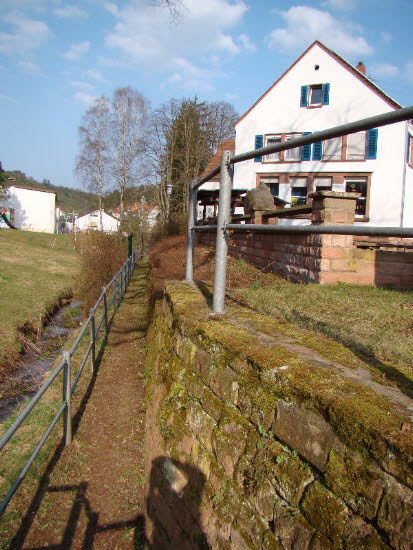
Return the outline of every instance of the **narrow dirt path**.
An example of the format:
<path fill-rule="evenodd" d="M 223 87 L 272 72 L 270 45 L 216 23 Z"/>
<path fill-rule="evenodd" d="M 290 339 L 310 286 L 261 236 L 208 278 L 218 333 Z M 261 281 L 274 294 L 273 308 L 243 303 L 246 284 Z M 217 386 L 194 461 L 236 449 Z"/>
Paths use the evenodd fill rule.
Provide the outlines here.
<path fill-rule="evenodd" d="M 145 544 L 144 505 L 144 433 L 145 417 L 144 384 L 145 332 L 147 319 L 146 299 L 147 265 L 138 262 L 125 297 L 114 319 L 108 340 L 90 397 L 84 411 L 72 444 L 62 452 L 60 459 L 50 473 L 33 517 L 28 518 L 12 544 L 12 548 L 98 549 L 143 548 Z"/>

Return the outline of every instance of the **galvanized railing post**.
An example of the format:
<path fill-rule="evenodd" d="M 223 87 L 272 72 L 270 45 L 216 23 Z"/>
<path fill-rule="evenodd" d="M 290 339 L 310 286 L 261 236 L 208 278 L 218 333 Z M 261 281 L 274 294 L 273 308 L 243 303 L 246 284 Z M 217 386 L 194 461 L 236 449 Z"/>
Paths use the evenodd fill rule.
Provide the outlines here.
<path fill-rule="evenodd" d="M 189 195 L 188 216 L 187 239 L 186 266 L 186 275 L 185 280 L 188 282 L 193 282 L 193 275 L 194 253 L 194 243 L 195 235 L 193 230 L 196 220 L 197 195 L 197 191 L 192 189 L 191 184 L 189 187 Z"/>
<path fill-rule="evenodd" d="M 225 227 L 230 221 L 231 196 L 233 171 L 230 162 L 231 156 L 231 152 L 227 150 L 222 152 L 220 178 L 220 184 L 216 244 L 216 252 L 214 282 L 213 303 L 213 313 L 224 313 L 227 263 L 228 245 L 227 241 L 228 237 L 227 232 Z"/>
<path fill-rule="evenodd" d="M 64 435 L 65 445 L 69 445 L 72 441 L 72 427 L 71 404 L 71 374 L 70 353 L 66 351 L 63 354 L 64 363 L 63 372 L 63 400 L 65 404 L 64 415 Z"/>
<path fill-rule="evenodd" d="M 107 338 L 108 334 L 108 321 L 107 302 L 107 291 L 106 287 L 103 287 L 103 292 L 104 314 L 105 335 L 105 338 Z"/>
<path fill-rule="evenodd" d="M 95 312 L 94 308 L 90 308 L 90 317 L 91 321 L 90 321 L 91 353 L 91 362 L 90 360 L 91 370 L 92 374 L 93 374 L 95 369 L 96 349 L 96 344 L 95 323 Z"/>
<path fill-rule="evenodd" d="M 117 277 L 115 276 L 113 283 L 113 297 L 114 313 L 116 312 L 117 308 Z"/>

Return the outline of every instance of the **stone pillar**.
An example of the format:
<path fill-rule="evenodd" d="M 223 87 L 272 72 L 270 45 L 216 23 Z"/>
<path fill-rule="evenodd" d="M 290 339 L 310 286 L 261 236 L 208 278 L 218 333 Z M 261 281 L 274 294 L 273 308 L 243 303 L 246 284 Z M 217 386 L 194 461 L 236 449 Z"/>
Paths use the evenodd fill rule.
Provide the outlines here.
<path fill-rule="evenodd" d="M 327 191 L 321 191 L 313 193 L 308 196 L 313 199 L 312 206 L 311 223 L 315 225 L 324 224 L 353 224 L 355 220 L 356 201 L 361 195 L 357 193 L 351 193 Z"/>

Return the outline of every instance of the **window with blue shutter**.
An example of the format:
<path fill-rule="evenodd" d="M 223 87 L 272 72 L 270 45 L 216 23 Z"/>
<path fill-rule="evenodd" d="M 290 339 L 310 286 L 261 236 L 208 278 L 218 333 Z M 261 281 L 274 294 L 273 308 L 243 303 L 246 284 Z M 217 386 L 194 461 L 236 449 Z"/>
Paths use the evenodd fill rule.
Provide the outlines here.
<path fill-rule="evenodd" d="M 302 147 L 302 159 L 303 161 L 307 161 L 311 160 L 311 144 L 307 144 L 303 146 Z M 303 132 L 303 135 L 309 135 L 312 133 L 310 132 Z"/>
<path fill-rule="evenodd" d="M 305 107 L 307 106 L 308 98 L 308 86 L 306 85 L 302 86 L 301 86 L 300 105 L 300 107 Z"/>
<path fill-rule="evenodd" d="M 312 160 L 321 160 L 322 158 L 322 143 L 321 141 L 313 144 L 313 151 Z"/>
<path fill-rule="evenodd" d="M 256 135 L 255 138 L 255 150 L 263 147 L 263 135 Z M 262 156 L 259 156 L 254 158 L 254 162 L 262 162 Z"/>
<path fill-rule="evenodd" d="M 367 139 L 366 158 L 369 159 L 376 159 L 377 157 L 377 153 L 378 133 L 378 129 L 369 129 L 367 132 Z"/>
<path fill-rule="evenodd" d="M 322 85 L 322 104 L 325 105 L 329 105 L 329 100 L 330 84 L 328 83 L 326 83 Z"/>
<path fill-rule="evenodd" d="M 411 135 L 408 132 L 407 139 L 407 149 L 406 162 L 410 164 L 412 164 L 413 160 L 412 155 L 412 144 L 413 140 Z"/>

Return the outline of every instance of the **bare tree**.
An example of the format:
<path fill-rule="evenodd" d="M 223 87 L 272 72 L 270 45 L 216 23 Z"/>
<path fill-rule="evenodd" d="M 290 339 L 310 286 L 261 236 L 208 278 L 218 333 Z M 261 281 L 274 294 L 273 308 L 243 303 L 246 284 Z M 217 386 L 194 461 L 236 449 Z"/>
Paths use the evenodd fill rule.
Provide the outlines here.
<path fill-rule="evenodd" d="M 173 22 L 177 22 L 180 18 L 182 13 L 183 8 L 184 8 L 182 0 L 150 0 L 150 3 L 153 5 L 165 8 L 169 10 L 170 17 Z"/>
<path fill-rule="evenodd" d="M 235 136 L 235 124 L 239 117 L 238 113 L 230 103 L 223 101 L 218 101 L 216 102 L 208 103 L 207 110 L 207 128 L 209 139 L 209 144 L 212 152 L 215 154 L 219 146 L 225 139 L 234 138 Z"/>
<path fill-rule="evenodd" d="M 81 178 L 84 184 L 90 189 L 98 194 L 99 200 L 100 226 L 102 229 L 102 223 L 103 195 L 108 182 L 108 171 L 110 160 L 109 125 L 109 102 L 106 97 L 102 96 L 95 99 L 94 103 L 88 108 L 82 120 L 82 124 L 79 128 L 80 144 L 80 152 L 78 156 L 75 171 Z"/>
<path fill-rule="evenodd" d="M 129 87 L 115 89 L 111 106 L 111 141 L 113 149 L 112 168 L 112 174 L 120 194 L 120 221 L 122 221 L 124 209 L 123 197 L 126 187 L 137 183 L 139 179 L 143 174 L 143 165 L 142 160 L 148 136 L 149 110 L 149 101 L 140 93 Z"/>

